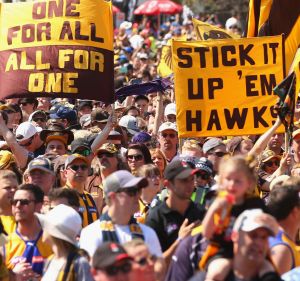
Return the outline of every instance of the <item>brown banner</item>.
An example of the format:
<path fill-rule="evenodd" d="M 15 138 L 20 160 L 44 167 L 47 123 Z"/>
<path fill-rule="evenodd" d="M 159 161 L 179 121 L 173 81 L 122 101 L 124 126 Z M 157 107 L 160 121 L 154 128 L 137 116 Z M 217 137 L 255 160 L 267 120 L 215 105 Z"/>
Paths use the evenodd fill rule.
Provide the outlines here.
<path fill-rule="evenodd" d="M 33 96 L 68 97 L 100 100 L 106 103 L 113 103 L 113 63 L 113 52 L 105 49 L 83 46 L 59 46 L 46 46 L 15 49 L 0 52 L 0 99 L 23 96 L 28 97 L 29 93 Z"/>

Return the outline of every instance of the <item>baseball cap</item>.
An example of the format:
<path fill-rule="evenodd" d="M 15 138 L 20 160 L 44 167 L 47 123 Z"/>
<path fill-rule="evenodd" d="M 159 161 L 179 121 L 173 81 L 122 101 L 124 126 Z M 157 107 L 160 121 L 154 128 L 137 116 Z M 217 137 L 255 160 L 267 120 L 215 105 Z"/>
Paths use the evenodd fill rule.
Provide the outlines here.
<path fill-rule="evenodd" d="M 140 132 L 136 134 L 135 134 L 133 138 L 132 139 L 132 143 L 143 143 L 151 141 L 151 135 L 145 132 Z"/>
<path fill-rule="evenodd" d="M 37 132 L 37 130 L 35 126 L 31 123 L 27 121 L 22 123 L 17 127 L 15 135 L 18 142 L 21 141 L 26 140 L 30 138 L 36 134 Z"/>
<path fill-rule="evenodd" d="M 134 116 L 126 115 L 119 120 L 119 126 L 124 127 L 125 127 L 130 134 L 134 135 L 140 131 L 137 125 L 137 120 Z"/>
<path fill-rule="evenodd" d="M 91 113 L 91 121 L 95 121 L 103 123 L 106 123 L 108 119 L 109 116 L 108 113 L 98 108 L 96 109 L 94 109 Z"/>
<path fill-rule="evenodd" d="M 60 106 L 56 112 L 57 113 L 50 114 L 50 119 L 67 119 L 69 121 L 75 121 L 77 120 L 77 116 L 76 111 L 71 109 L 71 108 L 63 106 Z"/>
<path fill-rule="evenodd" d="M 83 107 L 87 106 L 91 108 L 91 109 L 93 108 L 93 104 L 91 100 L 81 100 L 79 103 L 77 108 L 79 109 L 77 110 L 81 110 Z"/>
<path fill-rule="evenodd" d="M 266 162 L 273 158 L 278 158 L 278 159 L 282 158 L 273 151 L 271 150 L 265 150 L 262 154 L 261 158 L 261 162 L 265 163 Z"/>
<path fill-rule="evenodd" d="M 164 122 L 159 128 L 158 132 L 160 133 L 166 130 L 172 130 L 176 132 L 178 132 L 176 124 L 171 122 Z"/>
<path fill-rule="evenodd" d="M 277 234 L 278 230 L 278 225 L 275 219 L 275 218 L 270 215 L 265 213 L 260 209 L 252 209 L 250 210 L 246 210 L 242 213 L 239 216 L 236 220 L 234 224 L 233 231 L 237 232 L 242 231 L 246 232 L 250 232 L 260 228 L 264 228 L 268 230 L 270 234 L 270 236 L 274 236 Z"/>
<path fill-rule="evenodd" d="M 89 144 L 87 140 L 84 138 L 80 138 L 73 140 L 71 144 L 71 152 L 74 153 L 78 148 L 82 147 L 86 149 L 91 149 Z"/>
<path fill-rule="evenodd" d="M 203 148 L 203 152 L 206 153 L 212 149 L 218 146 L 223 145 L 224 145 L 224 144 L 220 138 L 218 138 L 212 137 L 214 138 L 211 138 L 204 143 Z"/>
<path fill-rule="evenodd" d="M 54 175 L 53 168 L 52 170 L 51 161 L 47 158 L 43 158 L 39 157 L 34 159 L 28 164 L 28 166 L 27 171 L 30 172 L 30 171 L 38 169 L 38 170 L 42 170 L 46 172 L 50 173 Z"/>
<path fill-rule="evenodd" d="M 132 175 L 129 171 L 125 170 L 120 170 L 113 173 L 106 178 L 103 183 L 105 196 L 109 194 L 108 193 L 112 192 L 116 192 L 122 189 L 127 190 L 125 189 L 132 188 L 143 188 L 147 186 L 148 182 L 146 178 L 142 177 L 136 177 Z"/>
<path fill-rule="evenodd" d="M 201 170 L 206 172 L 211 175 L 212 175 L 213 171 L 213 166 L 212 162 L 207 159 L 208 158 L 202 157 L 195 163 L 195 167 L 199 170 L 201 171 Z"/>
<path fill-rule="evenodd" d="M 176 115 L 176 104 L 174 103 L 168 103 L 170 104 L 167 104 L 166 108 L 165 106 L 164 116 L 172 115 Z"/>
<path fill-rule="evenodd" d="M 118 149 L 117 148 L 114 144 L 109 143 L 105 143 L 98 149 L 97 153 L 102 152 L 107 152 L 113 154 L 118 153 Z"/>
<path fill-rule="evenodd" d="M 132 258 L 127 254 L 125 250 L 120 244 L 113 242 L 105 242 L 99 246 L 93 256 L 92 260 L 92 264 L 93 268 L 99 269 L 103 269 L 110 266 L 115 264 L 117 262 L 124 260 L 132 260 Z"/>
<path fill-rule="evenodd" d="M 200 170 L 196 169 L 192 169 L 186 162 L 179 160 L 175 160 L 168 164 L 164 172 L 164 174 L 165 178 L 169 180 L 180 179 L 185 179 L 191 175 L 193 175 L 198 171 Z"/>
<path fill-rule="evenodd" d="M 82 116 L 81 115 L 79 122 L 82 128 L 83 128 L 91 124 L 91 116 L 90 114 L 86 114 Z"/>
<path fill-rule="evenodd" d="M 66 205 L 60 204 L 49 211 L 46 215 L 42 214 L 36 213 L 35 214 L 39 221 L 41 225 L 43 230 L 50 234 L 52 236 L 63 240 L 75 245 L 77 244 L 77 236 L 79 235 L 82 228 L 82 221 L 80 216 L 78 212 L 73 208 Z"/>
<path fill-rule="evenodd" d="M 89 162 L 87 158 L 79 154 L 75 153 L 75 154 L 70 155 L 66 158 L 65 165 L 65 169 L 74 161 L 77 159 L 83 160 L 88 166 L 89 164 Z"/>
<path fill-rule="evenodd" d="M 34 116 L 39 115 L 37 116 L 42 116 L 45 120 L 45 122 L 48 118 L 46 113 L 42 110 L 37 110 L 30 114 L 28 121 L 32 122 L 31 121 L 33 120 Z"/>

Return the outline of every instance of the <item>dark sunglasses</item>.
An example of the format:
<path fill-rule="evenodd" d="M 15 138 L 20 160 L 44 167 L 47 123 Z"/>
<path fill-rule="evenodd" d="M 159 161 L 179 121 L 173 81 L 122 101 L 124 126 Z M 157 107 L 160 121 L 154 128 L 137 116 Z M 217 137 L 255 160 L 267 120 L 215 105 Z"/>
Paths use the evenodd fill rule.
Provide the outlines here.
<path fill-rule="evenodd" d="M 102 158 L 105 156 L 107 158 L 111 158 L 115 156 L 115 155 L 116 154 L 107 152 L 104 152 L 97 154 L 97 157 L 101 159 Z"/>
<path fill-rule="evenodd" d="M 168 136 L 172 139 L 176 137 L 176 134 L 171 134 L 163 133 L 161 134 L 163 138 L 167 138 Z"/>
<path fill-rule="evenodd" d="M 269 161 L 264 163 L 264 165 L 268 167 L 272 167 L 275 163 L 276 166 L 279 166 L 280 165 L 280 161 L 278 160 L 272 160 L 274 161 Z"/>
<path fill-rule="evenodd" d="M 143 160 L 143 155 L 139 154 L 135 155 L 127 155 L 127 159 L 132 160 L 134 159 L 135 161 L 139 161 Z"/>
<path fill-rule="evenodd" d="M 80 165 L 74 165 L 70 166 L 70 170 L 71 169 L 74 171 L 78 171 L 80 169 L 84 171 L 88 169 L 88 166 L 84 164 Z"/>
<path fill-rule="evenodd" d="M 32 202 L 35 202 L 35 200 L 23 199 L 12 199 L 11 201 L 11 205 L 15 206 L 15 204 L 16 206 L 19 201 L 21 203 L 19 204 L 23 206 L 25 205 L 29 205 L 31 201 Z"/>
<path fill-rule="evenodd" d="M 119 266 L 110 266 L 104 269 L 105 272 L 110 276 L 115 276 L 120 272 L 124 273 L 125 274 L 129 273 L 131 271 L 132 267 L 131 263 L 125 263 Z"/>
<path fill-rule="evenodd" d="M 23 144 L 19 143 L 20 146 L 25 147 L 31 145 L 33 141 L 34 136 L 32 136 L 29 140 L 29 141 Z"/>
<path fill-rule="evenodd" d="M 130 197 L 134 197 L 138 195 L 141 191 L 141 189 L 135 187 L 133 188 L 126 188 L 120 189 L 116 192 L 119 193 L 123 192 L 125 193 Z"/>
<path fill-rule="evenodd" d="M 222 157 L 228 154 L 224 152 L 213 152 L 209 154 L 214 155 L 221 158 Z"/>
<path fill-rule="evenodd" d="M 200 178 L 204 180 L 208 180 L 210 177 L 210 175 L 206 173 L 196 173 L 197 178 Z"/>
<path fill-rule="evenodd" d="M 150 263 L 148 262 L 150 261 L 155 262 L 157 259 L 158 258 L 154 255 L 150 255 L 149 257 L 145 257 L 140 259 L 137 261 L 136 261 L 139 265 L 144 266 Z"/>
<path fill-rule="evenodd" d="M 36 117 L 38 118 L 33 118 L 34 123 L 35 122 L 40 122 L 38 121 L 42 122 L 46 122 L 47 120 L 46 119 L 41 117 L 42 118 Z"/>
<path fill-rule="evenodd" d="M 76 151 L 76 153 L 86 157 L 90 155 L 91 154 L 91 150 L 89 149 L 86 149 L 82 150 Z"/>

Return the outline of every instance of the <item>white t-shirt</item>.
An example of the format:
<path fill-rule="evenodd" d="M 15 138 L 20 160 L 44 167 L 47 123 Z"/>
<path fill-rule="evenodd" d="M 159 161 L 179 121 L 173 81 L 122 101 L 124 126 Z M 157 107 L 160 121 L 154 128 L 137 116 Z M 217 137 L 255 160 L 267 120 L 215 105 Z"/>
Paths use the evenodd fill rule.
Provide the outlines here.
<path fill-rule="evenodd" d="M 89 253 L 90 257 L 92 257 L 97 248 L 103 243 L 102 234 L 100 227 L 100 220 L 96 220 L 96 221 L 89 225 L 84 228 L 83 229 L 80 236 L 80 248 L 84 249 Z M 144 240 L 148 247 L 151 254 L 155 255 L 158 257 L 162 257 L 162 252 L 160 244 L 157 235 L 153 229 L 143 224 L 139 224 L 144 236 Z M 131 241 L 132 239 L 131 233 L 129 229 L 129 225 L 115 225 L 115 230 L 120 243 L 122 244 L 126 242 Z"/>

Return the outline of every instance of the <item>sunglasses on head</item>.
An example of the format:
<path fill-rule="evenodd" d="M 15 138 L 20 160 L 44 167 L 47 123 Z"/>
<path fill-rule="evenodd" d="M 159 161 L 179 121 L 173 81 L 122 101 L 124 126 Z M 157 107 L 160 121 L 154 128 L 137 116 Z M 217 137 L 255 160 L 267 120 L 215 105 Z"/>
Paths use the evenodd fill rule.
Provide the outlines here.
<path fill-rule="evenodd" d="M 89 149 L 83 149 L 85 150 L 80 150 L 76 151 L 76 153 L 86 157 L 87 155 L 88 157 L 91 153 L 91 150 Z"/>
<path fill-rule="evenodd" d="M 118 266 L 114 265 L 108 267 L 103 270 L 110 276 L 114 276 L 118 275 L 119 272 L 126 274 L 130 272 L 132 268 L 132 267 L 131 263 L 128 262 Z"/>
<path fill-rule="evenodd" d="M 174 133 L 168 133 L 170 134 L 166 133 L 163 133 L 161 134 L 163 138 L 167 138 L 168 136 L 172 139 L 176 137 L 176 134 Z"/>
<path fill-rule="evenodd" d="M 105 156 L 107 158 L 111 158 L 115 156 L 115 154 L 114 153 L 104 152 L 100 152 L 102 153 L 98 153 L 97 156 L 99 159 L 103 158 Z"/>
<path fill-rule="evenodd" d="M 132 160 L 134 159 L 135 161 L 139 161 L 143 160 L 143 155 L 139 154 L 135 155 L 127 155 L 127 159 Z"/>
<path fill-rule="evenodd" d="M 210 177 L 210 175 L 206 173 L 196 173 L 197 178 L 200 178 L 204 180 L 208 180 Z"/>
<path fill-rule="evenodd" d="M 125 193 L 130 197 L 134 197 L 138 195 L 141 191 L 141 189 L 134 187 L 130 188 L 126 188 L 120 189 L 116 192 L 119 193 L 123 192 Z"/>
<path fill-rule="evenodd" d="M 68 167 L 74 171 L 78 171 L 80 169 L 84 171 L 88 169 L 88 166 L 84 164 L 80 165 L 70 165 L 72 166 Z"/>
<path fill-rule="evenodd" d="M 25 205 L 29 205 L 31 201 L 32 202 L 35 202 L 35 200 L 23 199 L 12 199 L 11 201 L 11 205 L 15 206 L 15 204 L 16 206 L 19 201 L 21 203 L 19 204 L 23 206 Z"/>
<path fill-rule="evenodd" d="M 263 164 L 268 167 L 272 167 L 274 165 L 279 166 L 280 165 L 280 161 L 278 160 L 270 160 L 272 161 L 268 161 Z"/>

